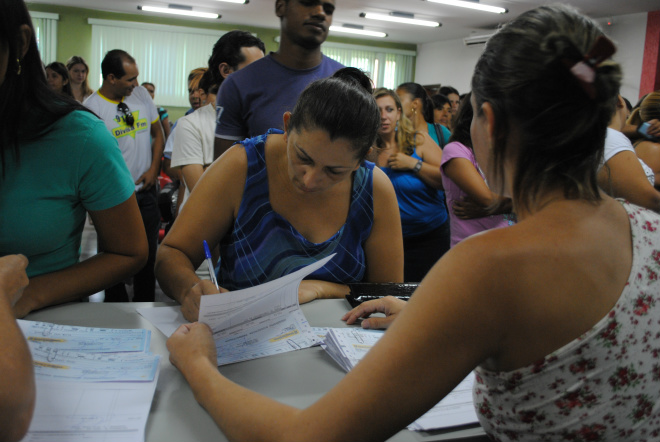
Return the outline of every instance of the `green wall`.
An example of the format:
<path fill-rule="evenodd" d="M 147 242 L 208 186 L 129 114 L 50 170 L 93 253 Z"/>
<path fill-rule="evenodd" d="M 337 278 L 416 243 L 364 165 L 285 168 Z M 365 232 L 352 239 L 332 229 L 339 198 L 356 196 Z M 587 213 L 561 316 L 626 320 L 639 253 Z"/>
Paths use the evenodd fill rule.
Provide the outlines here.
<path fill-rule="evenodd" d="M 213 22 L 181 19 L 177 18 L 156 16 L 144 14 L 129 14 L 36 3 L 27 3 L 29 11 L 54 13 L 59 14 L 59 18 L 57 30 L 57 60 L 64 63 L 70 56 L 75 55 L 81 56 L 87 60 L 91 59 L 92 26 L 87 22 L 89 18 L 161 24 L 227 31 L 239 28 L 256 34 L 265 44 L 267 51 L 275 51 L 279 48 L 274 38 L 279 35 L 279 25 L 276 18 L 273 14 L 273 24 L 278 27 L 272 29 L 240 25 L 234 25 L 218 21 Z M 376 47 L 416 51 L 416 45 L 339 37 L 328 37 L 328 41 Z M 187 108 L 168 107 L 171 122 L 175 121 L 184 114 Z"/>

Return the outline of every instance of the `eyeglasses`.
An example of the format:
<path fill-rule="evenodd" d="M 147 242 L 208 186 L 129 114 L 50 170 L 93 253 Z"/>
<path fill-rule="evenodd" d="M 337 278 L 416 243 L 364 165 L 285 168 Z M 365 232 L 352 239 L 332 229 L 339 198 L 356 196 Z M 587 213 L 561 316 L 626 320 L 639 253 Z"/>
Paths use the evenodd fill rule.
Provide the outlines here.
<path fill-rule="evenodd" d="M 127 105 L 123 102 L 119 102 L 117 106 L 117 111 L 123 113 L 124 115 L 124 120 L 127 125 L 132 127 L 133 126 L 135 121 L 133 116 L 130 110 Z"/>

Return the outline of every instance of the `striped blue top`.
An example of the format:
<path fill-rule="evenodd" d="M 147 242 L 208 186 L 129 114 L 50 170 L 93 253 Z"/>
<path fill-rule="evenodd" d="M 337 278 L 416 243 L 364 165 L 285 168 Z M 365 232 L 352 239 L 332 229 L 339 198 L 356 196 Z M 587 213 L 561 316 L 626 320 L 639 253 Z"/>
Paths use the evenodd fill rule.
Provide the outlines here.
<path fill-rule="evenodd" d="M 370 234 L 373 223 L 373 170 L 374 164 L 366 161 L 353 175 L 353 188 L 347 220 L 337 233 L 323 243 L 312 243 L 305 238 L 284 218 L 273 210 L 270 204 L 267 172 L 264 148 L 268 134 L 283 132 L 271 128 L 266 134 L 242 141 L 248 160 L 247 176 L 241 204 L 231 234 L 225 236 L 220 247 L 221 260 L 218 275 L 219 284 L 230 290 L 246 288 L 279 278 L 335 253 L 335 257 L 323 267 L 305 278 L 341 283 L 359 282 L 363 279 L 366 268 L 364 244 Z"/>

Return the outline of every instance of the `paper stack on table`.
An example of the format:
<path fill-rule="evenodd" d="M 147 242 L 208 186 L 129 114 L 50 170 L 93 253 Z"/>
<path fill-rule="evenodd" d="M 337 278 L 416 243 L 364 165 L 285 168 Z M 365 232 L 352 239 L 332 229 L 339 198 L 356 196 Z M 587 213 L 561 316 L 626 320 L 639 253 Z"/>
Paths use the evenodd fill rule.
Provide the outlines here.
<path fill-rule="evenodd" d="M 137 329 L 132 330 L 92 328 L 19 320 L 18 324 L 27 340 L 34 362 L 37 398 L 33 419 L 24 441 L 72 442 L 94 440 L 102 440 L 108 442 L 144 442 L 144 432 L 155 390 L 159 371 L 159 356 L 148 352 L 151 334 L 149 330 Z"/>
<path fill-rule="evenodd" d="M 474 380 L 474 374 L 470 373 L 456 388 L 425 414 L 407 427 L 411 431 L 425 431 L 479 423 L 474 407 L 472 397 L 472 387 Z M 332 358 L 347 372 L 351 370 L 377 342 L 384 333 L 380 331 L 366 330 L 358 328 L 329 328 L 321 345 Z"/>

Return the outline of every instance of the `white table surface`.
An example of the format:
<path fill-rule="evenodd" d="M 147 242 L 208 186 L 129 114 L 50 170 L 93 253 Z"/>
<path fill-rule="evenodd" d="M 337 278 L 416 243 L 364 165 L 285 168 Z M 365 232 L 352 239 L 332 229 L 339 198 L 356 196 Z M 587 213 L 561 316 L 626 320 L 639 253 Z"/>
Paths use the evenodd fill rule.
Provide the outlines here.
<path fill-rule="evenodd" d="M 143 307 L 174 305 L 174 303 L 101 303 L 78 302 L 53 307 L 29 314 L 25 319 L 71 325 L 112 328 L 144 328 L 152 331 L 150 352 L 162 355 L 161 370 L 146 429 L 146 442 L 162 442 L 227 441 L 225 437 L 204 409 L 196 402 L 189 386 L 177 369 L 169 363 L 165 336 L 136 312 L 136 308 Z M 333 360 L 319 347 L 315 347 L 245 362 L 219 367 L 220 372 L 232 381 L 289 405 L 303 407 L 311 405 L 336 384 L 345 374 Z M 318 300 L 301 306 L 312 327 L 345 327 L 340 317 L 351 308 L 346 300 Z M 464 442 L 480 442 L 489 440 L 479 426 L 459 430 L 434 433 L 414 432 L 402 430 L 391 438 L 390 442 L 454 440 Z"/>

